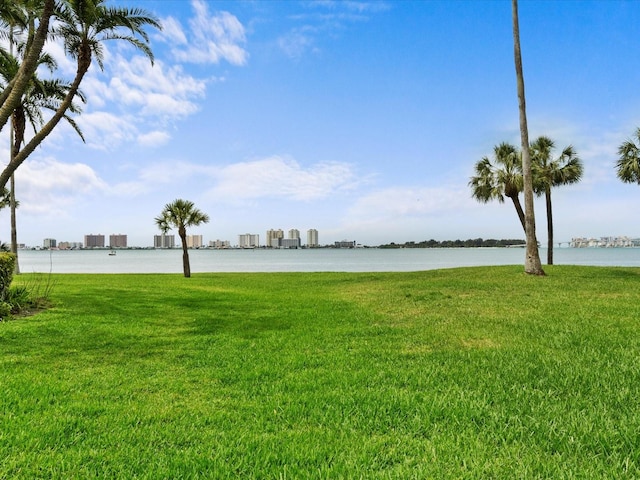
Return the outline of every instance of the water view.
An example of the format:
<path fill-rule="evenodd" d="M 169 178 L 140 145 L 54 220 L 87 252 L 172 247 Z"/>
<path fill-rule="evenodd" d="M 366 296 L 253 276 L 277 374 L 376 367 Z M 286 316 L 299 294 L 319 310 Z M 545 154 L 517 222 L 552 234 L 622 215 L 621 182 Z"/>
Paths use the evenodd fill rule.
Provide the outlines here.
<path fill-rule="evenodd" d="M 233 250 L 221 250 L 207 249 L 190 251 L 191 269 L 193 273 L 202 272 L 303 272 L 338 271 L 351 272 L 413 271 L 470 266 L 503 265 L 524 263 L 524 248 L 455 248 L 417 249 L 368 249 Z M 92 250 L 46 251 L 25 250 L 18 253 L 21 272 L 64 273 L 182 273 L 181 249 L 161 250 L 118 250 L 114 256 L 107 250 Z M 604 266 L 640 266 L 640 248 L 559 248 L 554 250 L 554 260 L 556 264 L 566 264 Z M 541 248 L 540 255 L 544 263 L 546 257 L 546 250 Z"/>

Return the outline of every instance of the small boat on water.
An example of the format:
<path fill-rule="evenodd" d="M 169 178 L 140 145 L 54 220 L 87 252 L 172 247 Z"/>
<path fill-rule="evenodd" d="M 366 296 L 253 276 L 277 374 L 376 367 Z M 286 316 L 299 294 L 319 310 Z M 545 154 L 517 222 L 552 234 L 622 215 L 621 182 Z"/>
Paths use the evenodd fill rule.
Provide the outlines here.
<path fill-rule="evenodd" d="M 110 256 L 114 256 L 116 255 L 116 251 L 115 250 L 111 250 L 108 255 Z"/>

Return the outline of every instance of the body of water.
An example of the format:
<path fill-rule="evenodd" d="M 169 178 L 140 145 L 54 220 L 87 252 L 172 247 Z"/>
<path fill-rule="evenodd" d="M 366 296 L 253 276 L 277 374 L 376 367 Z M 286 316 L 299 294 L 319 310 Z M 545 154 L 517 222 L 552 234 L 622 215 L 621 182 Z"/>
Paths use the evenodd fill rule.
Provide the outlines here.
<path fill-rule="evenodd" d="M 525 248 L 438 248 L 434 249 L 311 249 L 289 250 L 216 250 L 212 249 L 190 250 L 191 273 L 206 272 L 309 272 L 332 271 L 338 272 L 413 271 L 472 266 L 524 264 Z M 19 251 L 18 257 L 21 273 L 182 273 L 182 253 L 181 249 L 163 250 L 118 250 L 116 255 L 110 255 L 108 250 L 37 251 L 33 250 Z M 640 266 L 640 248 L 559 248 L 554 250 L 554 260 L 557 265 L 566 264 L 604 266 Z M 543 264 L 546 259 L 546 249 L 541 249 L 540 253 Z"/>

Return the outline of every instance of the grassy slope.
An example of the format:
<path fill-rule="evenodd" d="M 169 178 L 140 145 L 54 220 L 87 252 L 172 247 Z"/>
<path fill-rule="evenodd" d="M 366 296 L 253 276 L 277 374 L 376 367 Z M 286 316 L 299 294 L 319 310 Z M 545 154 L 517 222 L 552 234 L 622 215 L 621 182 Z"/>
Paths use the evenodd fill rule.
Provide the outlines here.
<path fill-rule="evenodd" d="M 548 278 L 531 278 L 517 266 L 402 273 L 199 274 L 188 280 L 176 275 L 56 275 L 55 307 L 34 317 L 0 323 L 0 478 L 65 477 L 188 478 L 637 478 L 640 474 L 640 269 L 547 266 Z"/>

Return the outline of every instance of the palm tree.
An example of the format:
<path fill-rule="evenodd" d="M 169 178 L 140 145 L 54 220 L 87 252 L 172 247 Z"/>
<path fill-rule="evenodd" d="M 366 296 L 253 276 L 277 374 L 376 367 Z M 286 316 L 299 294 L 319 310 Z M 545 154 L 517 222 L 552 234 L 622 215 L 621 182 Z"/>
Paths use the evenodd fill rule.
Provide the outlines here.
<path fill-rule="evenodd" d="M 634 139 L 630 139 L 626 141 L 619 147 L 618 152 L 619 158 L 616 164 L 617 175 L 620 180 L 626 183 L 636 183 L 640 185 L 640 146 L 640 128 L 637 128 L 634 134 Z"/>
<path fill-rule="evenodd" d="M 492 200 L 496 200 L 503 204 L 505 197 L 511 198 L 521 224 L 525 230 L 525 216 L 520 202 L 519 195 L 523 188 L 522 168 L 520 155 L 515 146 L 504 142 L 494 147 L 494 163 L 486 156 L 476 163 L 475 168 L 476 175 L 471 178 L 469 185 L 472 189 L 472 197 L 481 202 L 486 203 Z"/>
<path fill-rule="evenodd" d="M 193 202 L 180 199 L 178 199 L 173 202 L 166 205 L 160 215 L 155 218 L 155 223 L 164 234 L 173 228 L 177 228 L 182 243 L 183 255 L 183 271 L 185 277 L 190 277 L 190 267 L 186 235 L 186 228 L 193 226 L 197 226 L 201 224 L 209 222 L 209 216 L 196 208 Z"/>
<path fill-rule="evenodd" d="M 161 25 L 152 15 L 141 9 L 130 9 L 118 7 L 106 7 L 106 0 L 62 0 L 57 14 L 58 22 L 52 29 L 52 34 L 63 41 L 66 53 L 77 62 L 76 76 L 70 84 L 66 95 L 51 118 L 21 150 L 0 174 L 0 188 L 6 185 L 11 175 L 49 134 L 70 109 L 74 99 L 78 94 L 80 85 L 94 58 L 102 70 L 103 68 L 103 42 L 110 40 L 124 40 L 139 49 L 153 62 L 154 57 L 149 45 L 149 38 L 144 28 L 148 25 L 161 29 Z"/>
<path fill-rule="evenodd" d="M 31 125 L 35 133 L 44 123 L 43 110 L 49 110 L 56 111 L 59 105 L 65 98 L 70 86 L 60 80 L 41 80 L 34 74 L 22 99 L 12 114 L 11 123 L 11 133 L 10 164 L 18 154 L 21 146 L 24 142 L 27 122 Z M 20 67 L 19 59 L 13 56 L 13 48 L 8 52 L 0 52 L 0 85 L 6 85 L 14 78 Z M 17 258 L 17 241 L 16 208 L 18 203 L 15 198 L 15 178 L 13 173 L 10 178 L 11 236 L 11 250 Z M 39 66 L 45 67 L 52 73 L 57 66 L 53 58 L 47 54 L 43 54 L 39 60 Z M 84 141 L 83 134 L 73 119 L 65 114 L 64 117 Z M 23 55 L 26 48 L 25 42 L 17 45 L 17 55 Z M 68 110 L 73 113 L 80 113 L 80 110 L 73 101 Z M 19 273 L 19 264 L 16 260 L 15 267 L 15 273 Z M 84 97 L 79 91 L 78 95 L 84 102 Z"/>
<path fill-rule="evenodd" d="M 580 181 L 583 171 L 582 163 L 572 146 L 566 147 L 557 159 L 552 160 L 552 152 L 555 146 L 554 142 L 549 137 L 541 136 L 531 144 L 532 160 L 532 165 L 534 176 L 534 189 L 538 195 L 545 194 L 546 208 L 548 241 L 547 258 L 547 264 L 553 265 L 553 222 L 551 192 L 552 187 L 576 183 Z"/>
<path fill-rule="evenodd" d="M 522 161 L 523 185 L 525 208 L 525 227 L 526 243 L 525 272 L 534 275 L 544 275 L 540 259 L 535 229 L 534 197 L 532 173 L 532 165 L 529 147 L 524 80 L 520 42 L 517 0 L 512 0 L 512 14 L 514 49 L 514 60 L 516 72 L 517 88 L 519 107 L 520 128 L 522 149 Z"/>
<path fill-rule="evenodd" d="M 37 68 L 40 56 L 49 32 L 50 20 L 57 8 L 55 0 L 15 0 L 0 2 L 0 18 L 3 27 L 14 25 L 16 19 L 24 18 L 23 13 L 28 10 L 34 11 L 39 17 L 37 28 L 34 20 L 22 26 L 28 31 L 28 49 L 19 70 L 13 79 L 0 91 L 0 130 L 4 127 L 19 103 L 31 79 Z M 7 179 L 1 186 L 6 186 Z"/>

